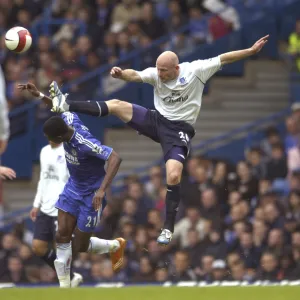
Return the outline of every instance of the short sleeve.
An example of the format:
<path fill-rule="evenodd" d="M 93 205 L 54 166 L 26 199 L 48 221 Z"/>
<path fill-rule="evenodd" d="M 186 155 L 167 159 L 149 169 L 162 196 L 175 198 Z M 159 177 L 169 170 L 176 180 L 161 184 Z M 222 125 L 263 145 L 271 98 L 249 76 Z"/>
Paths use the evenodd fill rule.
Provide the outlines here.
<path fill-rule="evenodd" d="M 221 69 L 221 61 L 219 56 L 216 57 L 204 60 L 198 60 L 194 61 L 191 63 L 197 77 L 205 84 L 208 79 L 212 76 L 219 70 Z"/>
<path fill-rule="evenodd" d="M 94 156 L 102 160 L 107 161 L 109 158 L 113 150 L 112 148 L 101 144 L 97 139 L 93 138 L 87 138 L 76 132 L 75 137 L 75 138 L 79 143 L 79 147 L 78 145 L 79 150 L 87 154 L 87 155 Z"/>
<path fill-rule="evenodd" d="M 138 73 L 138 74 L 141 78 L 143 82 L 143 83 L 147 83 L 150 84 L 154 86 L 156 82 L 157 75 L 157 71 L 156 68 L 148 68 L 144 70 L 136 73 Z"/>
<path fill-rule="evenodd" d="M 61 114 L 61 116 L 67 125 L 73 126 L 78 125 L 83 125 L 82 121 L 79 118 L 77 114 L 70 112 L 65 112 Z"/>

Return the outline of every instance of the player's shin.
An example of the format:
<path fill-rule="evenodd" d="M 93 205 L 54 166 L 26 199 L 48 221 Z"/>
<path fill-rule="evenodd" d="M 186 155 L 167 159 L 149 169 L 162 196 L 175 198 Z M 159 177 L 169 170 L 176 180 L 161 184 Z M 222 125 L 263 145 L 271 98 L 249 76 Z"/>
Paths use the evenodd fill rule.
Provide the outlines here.
<path fill-rule="evenodd" d="M 91 237 L 90 240 L 88 251 L 88 252 L 92 253 L 101 254 L 112 252 L 114 252 L 119 249 L 120 245 L 118 241 L 116 240 L 108 240 L 100 239 L 96 237 Z"/>
<path fill-rule="evenodd" d="M 56 258 L 56 253 L 54 249 L 49 249 L 47 253 L 43 256 L 41 258 L 44 262 L 54 270 L 55 270 L 54 262 Z"/>
<path fill-rule="evenodd" d="M 180 199 L 180 184 L 176 185 L 167 185 L 166 206 L 166 218 L 164 226 L 164 229 L 167 229 L 174 233 L 174 227 L 176 216 L 178 210 Z"/>
<path fill-rule="evenodd" d="M 108 115 L 108 109 L 107 104 L 103 101 L 68 101 L 69 105 L 69 111 L 81 113 L 93 116 L 104 116 Z"/>
<path fill-rule="evenodd" d="M 70 272 L 72 257 L 72 249 L 71 242 L 69 243 L 57 243 L 57 257 L 55 261 L 54 260 L 54 264 L 58 278 L 60 285 L 60 287 L 65 288 L 69 288 L 71 280 L 70 279 Z"/>

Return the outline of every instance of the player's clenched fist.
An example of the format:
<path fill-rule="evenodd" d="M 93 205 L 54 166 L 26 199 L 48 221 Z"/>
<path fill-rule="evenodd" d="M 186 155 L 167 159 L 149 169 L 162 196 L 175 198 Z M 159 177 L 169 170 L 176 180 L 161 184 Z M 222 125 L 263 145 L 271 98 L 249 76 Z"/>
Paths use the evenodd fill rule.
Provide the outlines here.
<path fill-rule="evenodd" d="M 121 78 L 122 74 L 122 69 L 118 67 L 114 67 L 112 68 L 110 73 L 113 78 Z"/>

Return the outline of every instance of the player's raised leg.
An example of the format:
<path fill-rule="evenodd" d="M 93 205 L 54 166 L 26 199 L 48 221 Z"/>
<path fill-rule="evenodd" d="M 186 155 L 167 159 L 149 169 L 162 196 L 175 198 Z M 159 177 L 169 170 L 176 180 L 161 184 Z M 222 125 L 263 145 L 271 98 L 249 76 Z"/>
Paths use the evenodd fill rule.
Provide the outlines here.
<path fill-rule="evenodd" d="M 101 117 L 106 116 L 110 114 L 116 116 L 126 123 L 132 120 L 133 112 L 133 106 L 131 103 L 115 99 L 106 101 L 69 101 L 71 100 L 66 101 L 68 94 L 63 94 L 60 90 L 56 82 L 55 81 L 50 84 L 50 93 L 52 100 L 53 106 L 52 111 L 61 113 L 67 111 L 81 113 L 93 116 Z"/>
<path fill-rule="evenodd" d="M 70 276 L 70 272 L 72 257 L 72 234 L 74 230 L 76 225 L 76 221 L 77 221 L 75 216 L 60 209 L 58 211 L 58 230 L 56 234 L 56 240 L 57 254 L 56 252 L 57 257 L 54 263 L 60 285 L 60 287 L 65 288 L 69 288 L 71 283 Z"/>
<path fill-rule="evenodd" d="M 167 245 L 171 241 L 174 230 L 174 226 L 176 217 L 178 210 L 180 199 L 180 184 L 182 175 L 183 167 L 183 163 L 186 155 L 183 147 L 173 147 L 167 155 L 166 162 L 167 191 L 166 200 L 166 217 L 163 230 L 157 240 L 159 244 Z"/>
<path fill-rule="evenodd" d="M 126 242 L 123 238 L 119 238 L 112 240 L 108 240 L 102 239 L 95 237 L 91 237 L 91 233 L 82 232 L 77 227 L 75 234 L 75 252 L 87 252 L 97 254 L 101 254 L 110 253 L 112 264 L 113 271 L 117 272 L 120 270 L 123 264 L 124 252 L 126 246 Z"/>

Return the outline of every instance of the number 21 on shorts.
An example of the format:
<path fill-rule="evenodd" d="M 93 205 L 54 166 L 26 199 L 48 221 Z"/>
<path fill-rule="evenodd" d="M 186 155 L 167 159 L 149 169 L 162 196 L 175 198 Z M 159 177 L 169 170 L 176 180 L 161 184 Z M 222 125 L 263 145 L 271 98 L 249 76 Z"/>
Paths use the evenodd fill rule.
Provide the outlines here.
<path fill-rule="evenodd" d="M 87 218 L 87 222 L 85 226 L 87 227 L 91 227 L 91 226 L 95 227 L 97 225 L 98 217 L 98 216 L 93 217 L 89 216 Z"/>

